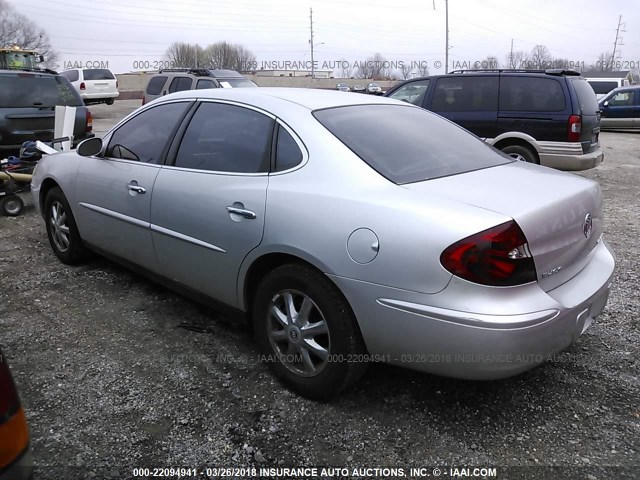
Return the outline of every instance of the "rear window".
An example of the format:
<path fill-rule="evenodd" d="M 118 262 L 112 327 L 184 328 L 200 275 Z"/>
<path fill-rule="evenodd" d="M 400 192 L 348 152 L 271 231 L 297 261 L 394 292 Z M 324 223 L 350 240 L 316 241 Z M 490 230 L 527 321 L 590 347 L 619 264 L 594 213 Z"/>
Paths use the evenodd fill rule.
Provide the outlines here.
<path fill-rule="evenodd" d="M 66 78 L 71 82 L 74 82 L 79 80 L 79 72 L 76 70 L 68 70 L 70 71 L 65 71 L 60 73 L 60 75 Z"/>
<path fill-rule="evenodd" d="M 594 90 L 588 82 L 583 78 L 575 78 L 570 80 L 574 88 L 577 95 L 578 102 L 580 105 L 582 115 L 596 115 L 599 110 L 599 108 Z"/>
<path fill-rule="evenodd" d="M 160 94 L 165 83 L 167 78 L 166 76 L 158 76 L 150 79 L 146 92 L 149 95 L 158 95 Z"/>
<path fill-rule="evenodd" d="M 25 73 L 14 76 L 0 76 L 0 108 L 49 107 L 58 106 L 80 106 L 84 105 L 79 95 L 66 78 L 59 76 L 47 76 L 43 77 Z"/>
<path fill-rule="evenodd" d="M 550 112 L 557 112 L 564 111 L 566 107 L 566 100 L 563 88 L 559 80 L 552 78 L 516 76 L 502 76 L 500 83 L 500 110 L 507 111 Z"/>
<path fill-rule="evenodd" d="M 612 90 L 618 87 L 618 83 L 613 81 L 587 81 L 591 86 L 596 94 L 607 94 Z"/>
<path fill-rule="evenodd" d="M 320 110 L 314 112 L 315 118 L 357 155 L 379 173 L 394 183 L 403 184 L 443 177 L 513 162 L 511 158 L 502 155 L 490 146 L 460 127 L 418 107 L 395 105 L 358 105 Z"/>
<path fill-rule="evenodd" d="M 88 81 L 95 80 L 116 80 L 113 74 L 110 70 L 104 69 L 84 69 L 83 72 L 84 80 Z"/>

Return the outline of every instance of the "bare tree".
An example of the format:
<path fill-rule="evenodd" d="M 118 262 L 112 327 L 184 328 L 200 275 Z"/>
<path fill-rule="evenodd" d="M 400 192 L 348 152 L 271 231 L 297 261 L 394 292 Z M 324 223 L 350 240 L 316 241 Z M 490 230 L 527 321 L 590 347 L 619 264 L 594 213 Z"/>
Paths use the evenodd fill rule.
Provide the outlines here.
<path fill-rule="evenodd" d="M 354 71 L 352 64 L 348 61 L 346 59 L 342 58 L 339 62 L 340 66 L 339 70 L 341 75 L 341 78 L 350 78 L 352 75 Z"/>
<path fill-rule="evenodd" d="M 180 42 L 175 42 L 170 45 L 165 53 L 165 59 L 172 67 L 179 68 L 192 68 L 205 67 L 205 57 L 202 49 L 198 44 L 193 45 Z"/>
<path fill-rule="evenodd" d="M 549 67 L 551 64 L 552 57 L 550 52 L 546 46 L 538 44 L 532 49 L 530 58 L 531 68 L 543 69 Z"/>
<path fill-rule="evenodd" d="M 399 74 L 401 78 L 405 80 L 409 78 L 412 72 L 414 71 L 413 66 L 410 62 L 403 62 L 400 69 Z"/>
<path fill-rule="evenodd" d="M 380 80 L 390 76 L 390 68 L 389 63 L 383 55 L 378 52 L 371 57 L 369 57 L 364 61 L 358 62 L 356 69 L 356 73 L 359 78 L 372 79 Z"/>
<path fill-rule="evenodd" d="M 427 62 L 420 62 L 417 67 L 417 69 L 419 76 L 427 76 L 429 75 L 429 71 L 428 67 Z"/>
<path fill-rule="evenodd" d="M 204 50 L 204 62 L 207 68 L 224 69 L 230 69 L 242 72 L 252 71 L 256 69 L 256 56 L 247 48 L 238 44 L 234 44 L 224 41 L 207 46 Z"/>
<path fill-rule="evenodd" d="M 477 61 L 473 63 L 473 69 L 496 69 L 500 67 L 499 62 L 497 56 L 494 55 L 490 55 L 485 58 Z"/>
<path fill-rule="evenodd" d="M 30 50 L 36 50 L 38 54 L 43 55 L 45 60 L 44 65 L 49 68 L 56 68 L 59 56 L 57 52 L 53 49 L 48 35 L 44 29 L 40 27 L 26 16 L 20 13 L 4 0 L 0 0 L 0 47 L 15 45 L 23 49 Z"/>
<path fill-rule="evenodd" d="M 529 54 L 524 51 L 516 51 L 511 54 L 507 55 L 506 59 L 508 64 L 509 68 L 514 69 L 522 69 L 527 67 L 529 62 Z"/>

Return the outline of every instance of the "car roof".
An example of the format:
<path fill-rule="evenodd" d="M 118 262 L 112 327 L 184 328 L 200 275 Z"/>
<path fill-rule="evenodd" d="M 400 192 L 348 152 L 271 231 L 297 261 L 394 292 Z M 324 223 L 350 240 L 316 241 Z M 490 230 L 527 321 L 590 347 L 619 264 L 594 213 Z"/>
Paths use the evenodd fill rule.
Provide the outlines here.
<path fill-rule="evenodd" d="M 277 106 L 282 106 L 287 103 L 292 103 L 309 110 L 342 106 L 372 104 L 399 104 L 406 105 L 406 102 L 401 102 L 391 99 L 373 96 L 349 95 L 332 90 L 274 87 L 263 87 L 259 88 L 187 90 L 161 97 L 152 103 L 168 101 L 178 99 L 214 99 L 234 101 L 245 103 L 268 110 Z"/>
<path fill-rule="evenodd" d="M 16 76 L 19 74 L 29 74 L 43 76 L 59 76 L 58 72 L 50 70 L 41 70 L 19 69 L 0 69 L 0 75 L 11 75 Z"/>

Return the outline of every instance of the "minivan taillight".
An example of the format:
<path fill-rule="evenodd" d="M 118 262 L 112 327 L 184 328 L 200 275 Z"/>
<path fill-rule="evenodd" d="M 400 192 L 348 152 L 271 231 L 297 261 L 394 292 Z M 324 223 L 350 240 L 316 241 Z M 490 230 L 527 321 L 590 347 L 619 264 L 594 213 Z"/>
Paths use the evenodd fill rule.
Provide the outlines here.
<path fill-rule="evenodd" d="M 568 122 L 568 142 L 580 142 L 581 124 L 581 115 L 570 115 Z"/>
<path fill-rule="evenodd" d="M 143 94 L 142 101 L 142 105 L 145 105 L 146 101 L 146 98 Z"/>
<path fill-rule="evenodd" d="M 86 113 L 86 123 L 85 132 L 91 132 L 92 130 L 92 115 L 91 113 L 87 108 Z"/>
<path fill-rule="evenodd" d="M 449 246 L 441 255 L 440 260 L 443 266 L 454 275 L 474 283 L 491 286 L 513 286 L 535 281 L 537 277 L 534 262 L 525 235 L 514 220 L 505 223 L 468 237 Z"/>
<path fill-rule="evenodd" d="M 80 86 L 80 90 L 86 90 L 86 86 L 84 82 L 81 82 Z"/>

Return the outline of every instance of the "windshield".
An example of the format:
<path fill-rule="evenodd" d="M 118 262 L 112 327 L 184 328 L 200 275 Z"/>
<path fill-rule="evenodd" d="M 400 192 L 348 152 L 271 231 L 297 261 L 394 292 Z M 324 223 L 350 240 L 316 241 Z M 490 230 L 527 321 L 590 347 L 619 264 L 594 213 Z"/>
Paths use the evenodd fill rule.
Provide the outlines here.
<path fill-rule="evenodd" d="M 79 106 L 84 105 L 79 95 L 66 78 L 59 76 L 38 76 L 28 73 L 9 76 L 0 76 L 0 107 L 53 107 L 57 105 L 64 106 Z"/>
<path fill-rule="evenodd" d="M 500 165 L 514 161 L 509 157 L 503 156 L 490 146 L 460 127 L 432 113 L 417 107 L 398 105 L 358 105 L 320 110 L 314 112 L 315 118 L 356 154 L 379 173 L 393 182 L 399 184 L 411 183 Z"/>

